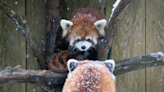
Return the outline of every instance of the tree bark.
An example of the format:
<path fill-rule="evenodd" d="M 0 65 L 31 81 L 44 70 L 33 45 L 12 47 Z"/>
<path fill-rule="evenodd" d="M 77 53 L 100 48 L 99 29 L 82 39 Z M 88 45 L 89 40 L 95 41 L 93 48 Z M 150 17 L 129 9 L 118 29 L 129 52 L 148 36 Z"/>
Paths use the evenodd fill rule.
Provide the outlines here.
<path fill-rule="evenodd" d="M 49 70 L 28 70 L 22 69 L 20 65 L 17 66 L 13 68 L 9 67 L 8 67 L 4 70 L 0 72 L 0 87 L 2 87 L 10 84 L 19 83 L 32 83 L 45 84 L 49 86 L 56 84 L 63 84 L 67 75 L 66 71 L 65 73 L 56 73 Z"/>
<path fill-rule="evenodd" d="M 119 23 L 120 19 L 121 19 L 124 12 L 128 6 L 129 4 L 132 0 L 121 0 L 121 1 L 115 11 L 112 17 L 110 22 L 109 22 L 105 37 L 105 39 L 100 41 L 99 40 L 98 49 L 98 60 L 106 60 L 108 55 L 108 53 L 109 51 L 113 40 L 116 32 L 117 31 L 117 27 Z"/>
<path fill-rule="evenodd" d="M 48 0 L 47 3 L 47 14 L 48 18 L 47 23 L 47 34 L 46 45 L 46 49 L 45 53 L 46 63 L 49 63 L 50 60 L 52 55 L 54 54 L 56 40 L 57 32 L 59 29 L 60 25 L 59 24 L 61 23 L 59 23 L 62 17 L 63 11 L 62 2 L 64 1 L 60 0 Z"/>
<path fill-rule="evenodd" d="M 28 70 L 22 69 L 20 65 L 17 66 L 13 68 L 9 67 L 8 67 L 4 70 L 0 72 L 0 87 L 2 87 L 10 84 L 19 83 L 34 83 L 45 84 L 49 86 L 58 85 L 64 84 L 65 80 L 65 79 L 67 76 L 67 72 L 53 72 L 50 70 Z M 164 64 L 164 54 L 160 52 L 158 53 L 154 53 L 147 55 L 145 55 L 128 59 L 116 62 L 116 66 L 114 72 L 114 74 L 115 76 L 123 74 L 128 72 L 137 70 L 142 69 L 149 68 L 147 67 L 163 66 Z M 59 87 L 55 86 L 58 88 L 60 88 L 60 85 Z"/>
<path fill-rule="evenodd" d="M 160 52 L 156 53 L 154 53 L 147 55 L 145 55 L 141 56 L 128 59 L 116 62 L 116 65 L 114 73 L 116 76 L 122 74 L 132 71 L 136 70 L 143 69 L 150 67 L 160 66 L 164 65 L 164 54 Z"/>

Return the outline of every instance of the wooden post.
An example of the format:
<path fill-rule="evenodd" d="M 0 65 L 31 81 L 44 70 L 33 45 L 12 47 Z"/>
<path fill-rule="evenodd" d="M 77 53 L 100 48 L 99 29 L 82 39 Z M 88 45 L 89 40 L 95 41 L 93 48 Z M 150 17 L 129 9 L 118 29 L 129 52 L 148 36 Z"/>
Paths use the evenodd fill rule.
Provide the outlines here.
<path fill-rule="evenodd" d="M 146 54 L 156 52 L 160 52 L 158 51 L 164 52 L 164 33 L 163 35 L 164 27 L 164 10 L 163 12 L 164 6 L 164 1 L 162 0 L 146 0 Z M 155 67 L 146 69 L 146 92 L 164 92 L 164 66 L 159 66 L 161 67 Z"/>
<path fill-rule="evenodd" d="M 107 7 L 106 2 L 105 0 L 77 0 L 79 1 L 73 0 L 68 0 L 70 1 L 66 0 L 65 0 L 64 9 L 64 13 L 63 18 L 70 19 L 71 15 L 72 15 L 73 11 L 79 8 L 93 8 L 94 9 L 100 14 L 102 18 L 107 18 L 105 17 L 106 15 L 105 16 L 106 9 L 106 5 Z"/>
<path fill-rule="evenodd" d="M 31 38 L 35 44 L 39 47 L 43 54 L 44 55 L 45 49 L 46 39 L 45 41 L 46 37 L 46 25 L 47 27 L 46 20 L 47 20 L 46 13 L 46 6 L 47 2 L 44 0 L 31 0 L 33 1 L 29 0 L 26 0 L 26 13 L 27 21 L 26 25 L 28 33 Z M 27 49 L 26 47 L 27 51 L 26 54 L 27 66 L 26 64 L 27 68 L 28 69 L 32 69 L 36 70 L 40 69 L 38 62 L 36 61 L 36 57 L 34 57 L 34 55 L 29 45 L 27 44 L 26 43 Z M 45 92 L 44 88 L 45 86 L 46 85 L 32 84 L 27 83 L 27 92 Z"/>
<path fill-rule="evenodd" d="M 14 23 L 8 18 L 6 14 L 2 13 L 2 11 L 0 11 L 0 70 L 3 70 L 5 67 L 10 66 L 14 67 L 15 66 L 19 64 L 24 68 L 26 67 L 26 62 L 25 58 L 26 50 L 25 45 L 26 43 L 24 38 L 21 34 L 21 33 L 16 27 Z M 5 0 L 5 2 L 13 8 L 20 16 L 24 16 L 25 14 L 25 0 L 18 0 L 14 1 L 9 0 Z M 25 89 L 25 83 L 21 84 L 15 84 L 3 87 L 4 88 L 0 88 L 0 92 L 26 92 Z"/>
<path fill-rule="evenodd" d="M 115 34 L 114 40 L 112 44 L 112 53 L 111 58 L 115 60 L 116 61 L 122 60 L 145 54 L 145 0 L 133 0 L 125 11 L 123 16 L 121 20 L 117 29 L 116 36 Z M 117 76 L 116 80 L 117 92 L 145 92 L 145 69 L 140 70 L 131 72 L 118 76 Z"/>

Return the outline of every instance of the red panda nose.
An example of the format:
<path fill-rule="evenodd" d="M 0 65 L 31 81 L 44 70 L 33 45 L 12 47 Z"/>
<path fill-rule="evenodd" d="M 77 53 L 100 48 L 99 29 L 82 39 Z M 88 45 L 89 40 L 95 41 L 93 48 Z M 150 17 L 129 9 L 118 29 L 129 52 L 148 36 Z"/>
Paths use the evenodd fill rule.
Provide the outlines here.
<path fill-rule="evenodd" d="M 87 47 L 83 46 L 80 48 L 84 49 Z"/>

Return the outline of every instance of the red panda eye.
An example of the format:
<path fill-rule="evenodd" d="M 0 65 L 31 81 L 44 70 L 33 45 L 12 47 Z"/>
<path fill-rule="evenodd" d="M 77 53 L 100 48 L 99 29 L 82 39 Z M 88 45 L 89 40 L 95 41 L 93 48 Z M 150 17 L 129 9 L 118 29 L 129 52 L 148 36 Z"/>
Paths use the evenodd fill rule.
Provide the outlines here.
<path fill-rule="evenodd" d="M 87 41 L 91 41 L 91 39 L 87 39 Z"/>
<path fill-rule="evenodd" d="M 78 39 L 75 41 L 80 41 L 82 39 Z"/>

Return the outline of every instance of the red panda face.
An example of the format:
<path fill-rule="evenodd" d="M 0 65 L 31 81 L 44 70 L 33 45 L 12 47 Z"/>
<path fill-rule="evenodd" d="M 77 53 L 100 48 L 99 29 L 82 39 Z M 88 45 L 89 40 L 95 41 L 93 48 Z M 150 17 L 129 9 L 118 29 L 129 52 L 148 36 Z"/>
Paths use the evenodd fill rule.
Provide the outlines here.
<path fill-rule="evenodd" d="M 94 46 L 96 46 L 98 42 L 99 34 L 93 25 L 92 27 L 89 26 L 85 26 L 77 25 L 79 26 L 73 25 L 70 31 L 69 30 L 67 37 L 68 35 L 68 39 L 70 46 L 74 47 L 81 51 L 86 51 L 92 47 L 94 48 Z"/>
<path fill-rule="evenodd" d="M 63 30 L 63 37 L 65 37 L 67 36 L 69 43 L 69 45 L 72 47 L 69 49 L 78 49 L 80 51 L 86 51 L 90 49 L 90 48 L 94 48 L 96 51 L 97 47 L 96 46 L 98 42 L 98 40 L 100 36 L 104 36 L 105 34 L 104 28 L 106 24 L 106 20 L 101 18 L 97 12 L 95 10 L 91 9 L 84 8 L 82 9 L 76 10 L 73 14 L 73 16 L 70 21 L 68 20 L 62 19 L 60 22 L 60 24 Z"/>

